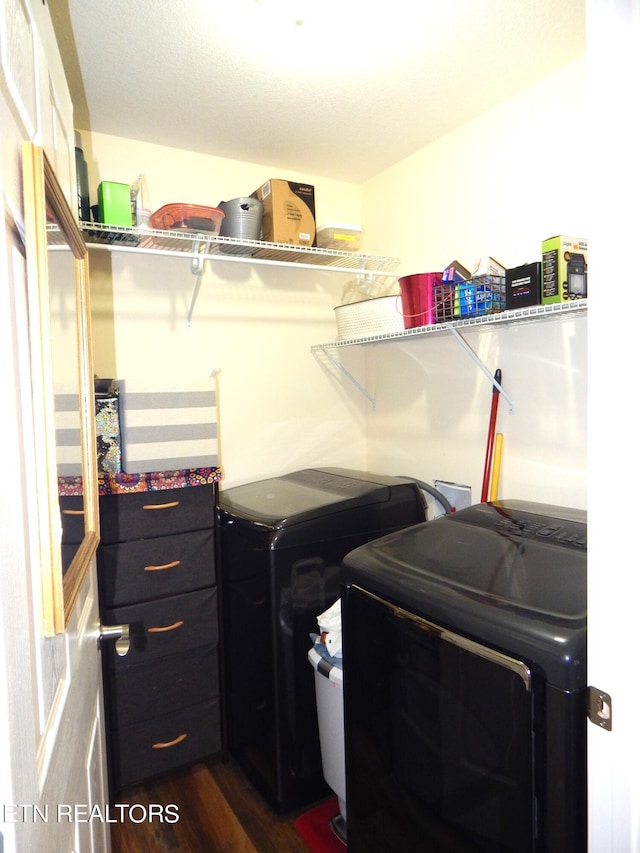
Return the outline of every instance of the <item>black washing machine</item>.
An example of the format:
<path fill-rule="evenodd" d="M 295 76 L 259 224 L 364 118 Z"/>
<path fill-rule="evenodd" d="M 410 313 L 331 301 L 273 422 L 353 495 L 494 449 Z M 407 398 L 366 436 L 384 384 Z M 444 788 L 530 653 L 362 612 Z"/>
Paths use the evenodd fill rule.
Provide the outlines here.
<path fill-rule="evenodd" d="M 342 601 L 348 844 L 350 853 L 498 853 L 580 853 L 587 846 L 586 673 L 586 515 L 583 511 L 519 501 L 505 501 L 474 506 L 364 545 L 345 557 Z"/>
<path fill-rule="evenodd" d="M 317 617 L 339 598 L 341 562 L 347 552 L 386 533 L 424 521 L 426 504 L 420 487 L 408 478 L 383 476 L 342 469 L 308 469 L 220 491 L 218 518 L 220 537 L 224 651 L 225 713 L 228 749 L 273 808 L 280 813 L 290 811 L 330 793 L 322 774 L 313 672 L 306 657 L 311 644 L 309 634 L 317 631 Z"/>

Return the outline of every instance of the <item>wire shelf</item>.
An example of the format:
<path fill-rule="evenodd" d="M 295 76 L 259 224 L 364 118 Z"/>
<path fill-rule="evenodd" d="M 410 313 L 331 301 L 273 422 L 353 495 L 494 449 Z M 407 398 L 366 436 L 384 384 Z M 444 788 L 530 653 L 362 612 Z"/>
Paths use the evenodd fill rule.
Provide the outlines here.
<path fill-rule="evenodd" d="M 341 347 L 400 340 L 437 334 L 449 333 L 453 330 L 477 327 L 487 327 L 497 325 L 512 325 L 520 323 L 530 323 L 534 321 L 555 320 L 575 317 L 586 313 L 588 300 L 584 298 L 561 303 L 531 306 L 526 308 L 506 310 L 499 313 L 487 314 L 405 329 L 401 331 L 333 341 L 312 346 L 312 351 L 326 350 Z"/>
<path fill-rule="evenodd" d="M 401 262 L 398 258 L 330 249 L 270 243 L 259 240 L 246 240 L 193 232 L 186 233 L 140 227 L 130 227 L 81 222 L 80 226 L 87 246 L 113 250 L 165 255 L 180 255 L 201 260 L 215 259 L 287 265 L 329 268 L 337 272 L 357 272 L 391 276 Z M 64 240 L 56 224 L 47 224 L 49 246 L 64 246 Z"/>

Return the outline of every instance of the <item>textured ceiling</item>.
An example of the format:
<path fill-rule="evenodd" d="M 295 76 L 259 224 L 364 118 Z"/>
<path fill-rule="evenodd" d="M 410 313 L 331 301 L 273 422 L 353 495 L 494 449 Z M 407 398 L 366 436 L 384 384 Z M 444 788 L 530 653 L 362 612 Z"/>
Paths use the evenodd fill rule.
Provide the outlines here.
<path fill-rule="evenodd" d="M 584 54 L 585 0 L 391 0 L 386 3 L 364 0 L 160 0 L 48 0 L 75 106 L 75 127 L 320 176 L 360 182 L 429 144 L 435 139 Z"/>

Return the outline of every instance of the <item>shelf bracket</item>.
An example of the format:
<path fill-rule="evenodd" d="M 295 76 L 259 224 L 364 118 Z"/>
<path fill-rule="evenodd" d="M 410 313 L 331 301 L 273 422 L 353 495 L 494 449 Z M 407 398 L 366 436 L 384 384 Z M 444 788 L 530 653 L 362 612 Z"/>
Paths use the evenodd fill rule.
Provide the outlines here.
<path fill-rule="evenodd" d="M 465 340 L 456 328 L 449 328 L 456 339 L 462 346 L 476 364 L 489 379 L 494 387 L 495 387 L 508 404 L 510 414 L 514 413 L 514 404 L 512 400 L 506 393 L 501 385 L 490 371 L 479 358 L 475 352 Z"/>
<path fill-rule="evenodd" d="M 193 252 L 195 256 L 191 258 L 191 271 L 196 279 L 187 316 L 187 326 L 191 328 L 193 314 L 196 302 L 198 297 L 201 284 L 204 273 L 206 260 L 205 255 L 210 242 L 193 239 Z"/>
<path fill-rule="evenodd" d="M 373 412 L 376 408 L 376 403 L 375 399 L 351 374 L 328 350 L 327 348 L 317 348 L 313 347 L 312 351 L 319 363 L 322 363 L 317 353 L 323 352 L 324 356 L 328 359 L 332 366 L 336 369 L 357 388 L 357 389 L 369 402 Z"/>

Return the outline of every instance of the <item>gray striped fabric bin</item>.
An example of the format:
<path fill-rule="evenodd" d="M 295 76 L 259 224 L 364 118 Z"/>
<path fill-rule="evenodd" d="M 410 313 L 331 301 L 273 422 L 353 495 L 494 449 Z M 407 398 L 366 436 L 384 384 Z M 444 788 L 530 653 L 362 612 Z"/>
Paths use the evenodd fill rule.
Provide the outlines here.
<path fill-rule="evenodd" d="M 120 413 L 122 432 L 122 466 L 125 473 L 140 473 L 201 467 L 217 467 L 219 463 L 217 411 L 217 393 L 215 377 L 180 383 L 173 387 L 167 383 L 160 384 L 141 381 L 125 380 L 120 382 Z"/>

